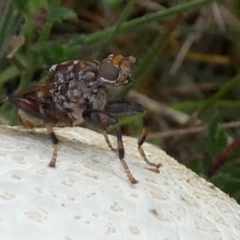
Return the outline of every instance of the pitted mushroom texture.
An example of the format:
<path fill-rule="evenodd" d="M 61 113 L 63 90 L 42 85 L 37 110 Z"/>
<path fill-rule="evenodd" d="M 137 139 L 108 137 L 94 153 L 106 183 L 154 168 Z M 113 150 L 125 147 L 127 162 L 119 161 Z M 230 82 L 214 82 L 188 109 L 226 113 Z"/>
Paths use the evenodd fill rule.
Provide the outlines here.
<path fill-rule="evenodd" d="M 139 184 L 132 186 L 122 172 L 122 166 L 115 154 L 109 150 L 102 135 L 86 129 L 76 128 L 68 128 L 56 129 L 56 132 L 64 144 L 60 144 L 57 168 L 53 169 L 46 166 L 53 150 L 47 136 L 43 130 L 37 130 L 35 134 L 31 134 L 21 128 L 0 127 L 0 239 L 29 240 L 47 240 L 60 239 L 64 240 L 95 239 L 126 239 L 159 240 L 163 239 L 190 240 L 214 239 L 235 240 L 240 239 L 240 206 L 225 194 L 178 163 L 161 150 L 148 144 L 145 145 L 146 153 L 151 161 L 163 164 L 158 175 L 147 169 L 137 150 L 136 139 L 125 137 L 123 138 L 126 149 L 126 160 L 131 168 L 133 173 L 139 181 Z M 115 143 L 115 137 L 110 137 L 111 141 Z"/>

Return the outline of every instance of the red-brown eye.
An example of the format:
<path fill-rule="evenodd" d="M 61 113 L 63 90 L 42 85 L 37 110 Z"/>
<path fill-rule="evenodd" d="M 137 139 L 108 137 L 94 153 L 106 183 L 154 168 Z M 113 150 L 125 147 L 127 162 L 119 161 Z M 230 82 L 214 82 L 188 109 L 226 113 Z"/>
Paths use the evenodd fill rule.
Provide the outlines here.
<path fill-rule="evenodd" d="M 103 78 L 107 80 L 112 81 L 117 80 L 119 76 L 119 69 L 111 63 L 107 62 L 102 62 L 99 66 L 98 71 L 99 77 Z"/>

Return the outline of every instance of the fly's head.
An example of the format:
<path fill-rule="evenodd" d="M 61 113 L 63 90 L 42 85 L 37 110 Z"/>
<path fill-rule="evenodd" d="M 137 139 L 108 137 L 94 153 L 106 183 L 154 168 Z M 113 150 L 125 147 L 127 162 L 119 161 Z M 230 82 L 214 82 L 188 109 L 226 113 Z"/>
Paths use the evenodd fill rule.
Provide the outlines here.
<path fill-rule="evenodd" d="M 131 82 L 131 68 L 132 66 L 136 61 L 135 57 L 131 56 L 125 57 L 121 55 L 116 55 L 112 54 L 107 57 L 107 58 L 100 62 L 100 63 L 97 70 L 98 76 L 101 81 L 107 84 L 115 86 L 121 85 L 125 85 Z"/>

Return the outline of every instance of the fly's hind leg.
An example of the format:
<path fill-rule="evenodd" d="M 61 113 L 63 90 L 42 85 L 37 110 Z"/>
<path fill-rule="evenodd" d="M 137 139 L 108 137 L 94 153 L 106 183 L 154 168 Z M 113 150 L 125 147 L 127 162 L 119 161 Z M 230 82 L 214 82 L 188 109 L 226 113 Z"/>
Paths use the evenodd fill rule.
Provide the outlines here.
<path fill-rule="evenodd" d="M 147 111 L 143 108 L 143 106 L 137 103 L 129 101 L 123 100 L 112 100 L 107 103 L 105 107 L 105 111 L 113 115 L 114 116 L 122 116 L 131 115 L 135 114 L 140 113 L 143 115 L 143 123 L 140 135 L 138 142 L 138 150 L 143 159 L 149 166 L 154 167 L 149 169 L 154 172 L 159 173 L 159 169 L 161 166 L 160 162 L 159 164 L 153 163 L 149 161 L 142 146 L 146 139 L 148 133 L 149 127 L 148 115 Z"/>
<path fill-rule="evenodd" d="M 56 167 L 57 156 L 58 146 L 59 141 L 55 133 L 54 133 L 52 125 L 49 123 L 47 123 L 45 124 L 47 132 L 48 133 L 53 145 L 53 152 L 51 160 L 49 164 L 50 167 Z"/>
<path fill-rule="evenodd" d="M 53 146 L 53 152 L 51 160 L 49 164 L 50 167 L 55 167 L 56 165 L 58 146 L 59 141 L 53 130 L 52 124 L 48 121 L 45 115 L 44 110 L 39 107 L 39 104 L 37 100 L 32 98 L 33 97 L 28 97 L 27 93 L 21 94 L 6 97 L 0 100 L 0 107 L 4 104 L 9 102 L 10 103 L 14 104 L 18 109 L 18 114 L 20 118 L 21 123 L 26 127 L 32 129 L 35 127 L 45 124 L 45 126 L 52 142 Z M 28 94 L 32 94 L 34 93 L 30 91 Z"/>

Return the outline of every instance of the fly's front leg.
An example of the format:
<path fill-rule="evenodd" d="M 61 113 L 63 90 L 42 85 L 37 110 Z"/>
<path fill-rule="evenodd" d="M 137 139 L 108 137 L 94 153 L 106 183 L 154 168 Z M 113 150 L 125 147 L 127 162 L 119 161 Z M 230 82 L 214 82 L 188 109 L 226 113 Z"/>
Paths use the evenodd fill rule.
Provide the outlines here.
<path fill-rule="evenodd" d="M 149 127 L 148 114 L 146 110 L 140 104 L 133 102 L 121 100 L 114 100 L 108 102 L 105 107 L 105 111 L 115 116 L 122 116 L 131 115 L 139 113 L 143 114 L 143 124 L 138 142 L 138 149 L 141 155 L 144 160 L 149 166 L 154 167 L 154 168 L 149 169 L 151 170 L 158 173 L 161 166 L 161 164 L 158 164 L 150 162 L 146 156 L 146 155 L 142 147 L 142 146 L 146 139 L 148 133 Z"/>
<path fill-rule="evenodd" d="M 85 121 L 104 130 L 104 136 L 107 143 L 109 147 L 113 150 L 115 150 L 114 149 L 111 144 L 107 135 L 106 130 L 109 126 L 115 126 L 116 130 L 117 141 L 118 147 L 118 154 L 124 169 L 130 182 L 133 184 L 135 184 L 138 182 L 133 176 L 124 158 L 125 153 L 122 138 L 122 134 L 121 129 L 118 122 L 114 117 L 104 111 L 91 109 L 83 111 L 82 115 Z"/>
<path fill-rule="evenodd" d="M 148 113 L 145 111 L 144 110 L 143 117 L 143 125 L 141 131 L 141 133 L 138 142 L 138 149 L 140 153 L 140 154 L 146 163 L 150 166 L 155 167 L 148 169 L 154 172 L 159 173 L 159 168 L 162 166 L 161 163 L 158 164 L 150 162 L 147 157 L 143 148 L 142 147 L 142 146 L 146 139 L 148 133 L 149 127 L 148 121 L 149 123 Z"/>

